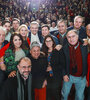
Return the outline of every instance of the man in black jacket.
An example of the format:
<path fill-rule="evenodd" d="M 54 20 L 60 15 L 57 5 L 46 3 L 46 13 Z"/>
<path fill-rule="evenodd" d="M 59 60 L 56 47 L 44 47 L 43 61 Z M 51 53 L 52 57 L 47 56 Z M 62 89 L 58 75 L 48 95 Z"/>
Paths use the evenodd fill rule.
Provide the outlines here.
<path fill-rule="evenodd" d="M 45 55 L 41 54 L 40 53 L 40 44 L 38 42 L 34 41 L 34 43 L 33 41 L 30 47 L 30 54 L 27 56 L 31 59 L 32 65 L 32 72 L 31 70 L 32 76 L 32 81 L 33 95 L 33 100 L 35 99 L 36 100 L 46 100 L 46 70 L 48 63 L 47 62 L 47 58 L 43 56 Z"/>
<path fill-rule="evenodd" d="M 72 85 L 74 82 L 76 91 L 75 100 L 84 100 L 84 91 L 86 83 L 87 66 L 87 46 L 84 46 L 81 42 L 80 44 L 79 39 L 78 32 L 76 30 L 72 30 L 68 32 L 66 36 L 68 41 L 68 42 L 63 48 L 66 58 L 66 66 L 64 70 L 63 71 L 63 79 L 64 79 L 62 91 L 62 100 L 67 100 L 68 98 L 69 93 Z"/>
<path fill-rule="evenodd" d="M 29 58 L 25 57 L 21 59 L 18 65 L 17 64 L 18 70 L 16 76 L 11 78 L 8 78 L 4 85 L 2 89 L 2 91 L 0 95 L 0 99 L 3 100 L 32 100 L 31 97 L 31 81 L 32 77 L 30 73 L 31 71 L 31 60 Z"/>

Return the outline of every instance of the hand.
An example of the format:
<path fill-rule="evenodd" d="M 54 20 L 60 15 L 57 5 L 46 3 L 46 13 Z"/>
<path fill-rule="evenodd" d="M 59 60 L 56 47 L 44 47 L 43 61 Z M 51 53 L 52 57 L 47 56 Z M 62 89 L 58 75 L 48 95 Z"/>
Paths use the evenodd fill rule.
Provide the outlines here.
<path fill-rule="evenodd" d="M 0 69 L 4 71 L 6 70 L 6 66 L 3 62 L 1 65 L 0 63 Z"/>
<path fill-rule="evenodd" d="M 8 76 L 8 78 L 11 77 L 15 77 L 16 75 L 16 71 L 12 71 Z"/>
<path fill-rule="evenodd" d="M 0 62 L 4 62 L 3 57 L 1 57 L 0 60 Z"/>
<path fill-rule="evenodd" d="M 84 43 L 83 44 L 84 46 L 88 45 L 88 40 L 87 39 L 83 39 Z"/>
<path fill-rule="evenodd" d="M 60 44 L 56 45 L 55 49 L 59 51 L 62 47 L 62 45 L 58 45 Z"/>
<path fill-rule="evenodd" d="M 88 87 L 88 81 L 86 79 L 86 87 Z"/>
<path fill-rule="evenodd" d="M 46 72 L 47 70 L 47 72 L 52 70 L 52 67 L 50 66 L 48 66 Z"/>
<path fill-rule="evenodd" d="M 42 87 L 43 89 L 47 84 L 47 80 L 44 80 Z"/>
<path fill-rule="evenodd" d="M 65 82 L 68 82 L 69 80 L 68 74 L 67 76 L 66 74 L 63 78 Z"/>

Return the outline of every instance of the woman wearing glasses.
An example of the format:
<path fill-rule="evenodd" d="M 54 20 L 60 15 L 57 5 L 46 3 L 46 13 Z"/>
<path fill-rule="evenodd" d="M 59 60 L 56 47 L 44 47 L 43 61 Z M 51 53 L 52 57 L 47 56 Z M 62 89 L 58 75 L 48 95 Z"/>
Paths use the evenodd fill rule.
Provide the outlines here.
<path fill-rule="evenodd" d="M 63 52 L 63 50 L 61 49 L 58 51 L 59 50 L 55 49 L 56 45 L 52 37 L 52 36 L 49 35 L 45 37 L 44 42 L 42 48 L 42 50 L 45 54 L 47 58 L 48 62 L 48 66 L 46 72 L 47 70 L 47 100 L 52 100 L 52 98 L 55 100 L 60 100 L 60 89 L 62 77 L 62 71 L 65 66 L 65 60 Z"/>

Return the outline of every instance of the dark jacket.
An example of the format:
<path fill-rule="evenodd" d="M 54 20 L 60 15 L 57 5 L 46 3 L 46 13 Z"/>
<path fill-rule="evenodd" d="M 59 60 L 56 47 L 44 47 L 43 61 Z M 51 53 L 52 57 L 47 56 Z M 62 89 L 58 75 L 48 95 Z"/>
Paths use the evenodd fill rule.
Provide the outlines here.
<path fill-rule="evenodd" d="M 52 68 L 53 74 L 53 75 L 51 78 L 49 72 L 48 71 L 47 82 L 47 87 L 52 88 L 57 88 L 61 85 L 61 81 L 63 76 L 62 75 L 63 68 L 65 67 L 65 58 L 64 54 L 63 49 L 62 49 L 58 51 L 56 50 L 57 49 L 53 50 L 51 57 L 50 64 Z"/>
<path fill-rule="evenodd" d="M 32 65 L 32 71 L 31 69 L 32 77 L 32 84 L 33 88 L 42 88 L 43 83 L 46 78 L 46 69 L 48 64 L 47 59 L 47 58 L 42 55 L 40 55 L 38 59 L 34 59 L 29 53 L 28 57 L 31 59 Z"/>
<path fill-rule="evenodd" d="M 0 94 L 0 100 L 18 100 L 18 93 L 19 85 L 17 76 L 9 78 L 5 81 L 5 82 L 2 88 L 2 90 Z M 31 85 L 31 73 L 29 77 L 30 80 L 29 81 L 30 81 L 29 84 L 28 83 L 28 78 L 25 82 L 21 76 L 20 79 L 22 83 L 24 86 L 24 91 L 28 94 L 30 95 L 30 93 L 26 92 L 27 89 L 28 92 L 28 85 L 30 86 L 29 89 L 31 93 L 31 87 L 30 89 Z M 28 95 L 27 96 L 24 94 L 24 99 L 25 100 L 28 100 Z M 31 98 L 29 99 L 30 100 L 31 100 Z M 25 85 L 25 83 L 26 83 L 26 84 Z M 19 96 L 20 96 L 20 95 L 19 94 Z M 22 96 L 21 95 L 21 97 L 22 97 Z M 26 98 L 27 98 L 27 99 L 26 99 Z"/>
<path fill-rule="evenodd" d="M 86 75 L 87 73 L 87 53 L 88 55 L 87 50 L 87 46 L 80 45 L 81 52 L 82 56 L 82 66 L 83 64 L 82 68 L 83 66 L 82 71 L 82 77 Z M 63 77 L 65 75 L 69 75 L 70 73 L 70 60 L 69 49 L 69 45 L 67 43 L 63 48 L 64 54 L 65 52 L 65 58 L 66 56 L 65 60 L 66 58 L 66 65 L 64 70 L 63 71 Z"/>

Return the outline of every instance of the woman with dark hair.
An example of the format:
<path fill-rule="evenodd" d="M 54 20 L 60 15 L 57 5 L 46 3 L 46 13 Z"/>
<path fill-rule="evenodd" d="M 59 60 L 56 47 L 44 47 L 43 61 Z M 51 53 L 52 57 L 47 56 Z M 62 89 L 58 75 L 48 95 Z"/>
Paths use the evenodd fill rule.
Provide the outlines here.
<path fill-rule="evenodd" d="M 48 62 L 48 66 L 46 72 L 47 70 L 47 99 L 45 100 L 52 100 L 52 99 L 56 100 L 60 100 L 60 89 L 62 77 L 62 71 L 65 66 L 65 61 L 64 54 L 62 49 L 59 50 L 55 49 L 56 45 L 52 37 L 52 36 L 49 35 L 45 37 L 44 42 L 42 47 L 42 51 L 44 52 L 47 57 Z"/>
<path fill-rule="evenodd" d="M 21 58 L 26 56 L 24 51 L 23 48 L 23 40 L 21 35 L 19 34 L 15 34 L 17 33 L 13 34 L 12 35 L 10 41 L 10 46 L 9 47 L 5 52 L 4 59 L 4 63 L 6 67 L 6 73 L 8 76 L 9 77 L 14 77 L 16 75 L 17 67 L 18 62 Z"/>

